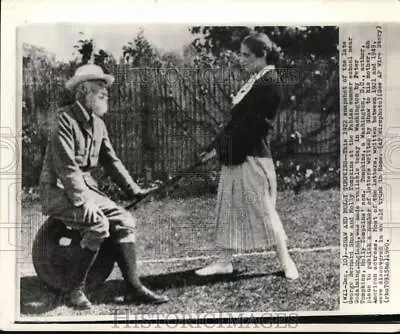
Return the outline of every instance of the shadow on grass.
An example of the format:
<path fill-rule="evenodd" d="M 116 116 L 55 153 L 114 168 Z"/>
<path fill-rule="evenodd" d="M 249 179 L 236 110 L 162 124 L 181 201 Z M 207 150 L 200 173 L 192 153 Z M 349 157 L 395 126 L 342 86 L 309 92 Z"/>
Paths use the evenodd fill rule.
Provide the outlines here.
<path fill-rule="evenodd" d="M 193 270 L 181 271 L 158 275 L 141 276 L 142 283 L 149 288 L 155 290 L 161 290 L 195 286 L 210 285 L 223 282 L 232 282 L 251 279 L 273 275 L 274 276 L 283 276 L 282 272 L 268 273 L 248 273 L 245 271 L 237 271 L 232 274 L 216 275 L 208 277 L 200 277 L 196 275 Z M 36 314 L 39 315 L 51 311 L 66 301 L 65 295 L 49 288 L 35 276 L 21 277 L 21 314 L 30 315 Z M 124 293 L 124 284 L 122 280 L 108 280 L 95 290 L 89 291 L 88 294 L 89 299 L 95 304 L 121 303 L 122 301 L 117 299 Z"/>
<path fill-rule="evenodd" d="M 143 283 L 153 289 L 161 289 L 176 288 L 194 286 L 208 285 L 223 282 L 232 282 L 250 279 L 272 275 L 280 275 L 280 272 L 274 273 L 249 273 L 245 270 L 239 271 L 235 271 L 231 274 L 222 274 L 205 277 L 197 276 L 193 269 L 191 270 L 175 272 L 153 276 L 146 276 L 141 279 Z"/>
<path fill-rule="evenodd" d="M 63 295 L 62 293 L 50 288 L 44 283 L 36 276 L 21 277 L 20 288 L 20 312 L 27 315 L 32 314 L 41 314 L 45 313 L 54 309 L 61 304 Z"/>

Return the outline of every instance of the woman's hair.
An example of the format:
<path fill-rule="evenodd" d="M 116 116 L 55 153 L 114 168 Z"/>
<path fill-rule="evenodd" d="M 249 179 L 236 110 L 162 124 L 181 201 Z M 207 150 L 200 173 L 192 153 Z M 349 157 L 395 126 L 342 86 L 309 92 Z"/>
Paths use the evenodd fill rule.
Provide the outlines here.
<path fill-rule="evenodd" d="M 269 37 L 263 33 L 256 32 L 247 36 L 243 39 L 242 44 L 246 45 L 250 50 L 257 57 L 263 57 L 265 54 L 265 57 L 267 64 L 278 65 L 280 58 L 280 50 L 275 43 L 271 41 Z"/>

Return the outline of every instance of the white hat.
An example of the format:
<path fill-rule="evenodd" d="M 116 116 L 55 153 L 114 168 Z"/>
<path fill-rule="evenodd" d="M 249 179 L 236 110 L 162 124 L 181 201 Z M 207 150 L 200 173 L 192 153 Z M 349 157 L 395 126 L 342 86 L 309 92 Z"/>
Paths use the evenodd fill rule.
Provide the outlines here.
<path fill-rule="evenodd" d="M 65 85 L 67 89 L 72 90 L 76 87 L 76 85 L 84 81 L 93 80 L 102 80 L 106 82 L 109 87 L 114 81 L 114 77 L 111 75 L 105 74 L 100 66 L 92 64 L 87 64 L 82 66 L 78 67 L 73 77 L 67 81 Z"/>

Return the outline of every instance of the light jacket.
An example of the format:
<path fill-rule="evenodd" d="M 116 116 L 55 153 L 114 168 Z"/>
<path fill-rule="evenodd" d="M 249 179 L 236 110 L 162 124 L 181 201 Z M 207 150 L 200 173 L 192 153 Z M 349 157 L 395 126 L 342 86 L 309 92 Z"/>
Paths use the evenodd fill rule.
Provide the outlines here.
<path fill-rule="evenodd" d="M 48 215 L 67 199 L 73 206 L 80 206 L 90 199 L 90 189 L 99 192 L 97 183 L 90 174 L 91 170 L 99 165 L 103 166 L 117 184 L 130 196 L 134 196 L 137 186 L 116 154 L 111 144 L 106 127 L 102 119 L 95 115 L 91 116 L 77 102 L 60 109 L 58 119 L 49 137 L 40 179 L 40 190 L 43 212 Z"/>

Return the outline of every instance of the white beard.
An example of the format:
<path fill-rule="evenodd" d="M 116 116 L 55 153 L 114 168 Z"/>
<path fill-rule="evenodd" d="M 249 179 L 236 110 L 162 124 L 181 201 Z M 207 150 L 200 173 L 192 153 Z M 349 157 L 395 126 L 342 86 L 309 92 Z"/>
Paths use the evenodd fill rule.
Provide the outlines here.
<path fill-rule="evenodd" d="M 101 117 L 108 111 L 108 105 L 106 100 L 102 100 L 98 99 L 94 105 L 93 104 L 92 112 L 98 116 Z"/>
<path fill-rule="evenodd" d="M 91 97 L 93 98 L 89 98 L 88 104 L 89 108 L 92 112 L 93 113 L 99 117 L 102 117 L 108 110 L 108 105 L 107 100 L 103 99 L 95 98 Z"/>

